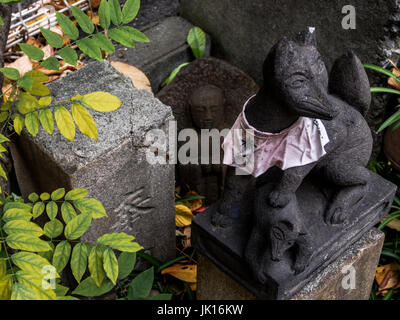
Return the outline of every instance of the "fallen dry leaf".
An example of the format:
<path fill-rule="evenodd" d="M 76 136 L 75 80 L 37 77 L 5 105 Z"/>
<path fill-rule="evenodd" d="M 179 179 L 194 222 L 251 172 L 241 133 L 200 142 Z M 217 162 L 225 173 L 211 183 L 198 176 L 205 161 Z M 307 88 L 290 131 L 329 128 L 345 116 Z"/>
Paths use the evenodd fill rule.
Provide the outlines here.
<path fill-rule="evenodd" d="M 193 212 L 202 207 L 202 199 L 197 199 L 188 201 L 189 202 L 191 206 L 190 208 L 192 211 Z M 183 197 L 186 198 L 187 198 L 195 196 L 199 196 L 199 194 L 194 191 L 190 191 Z"/>
<path fill-rule="evenodd" d="M 31 60 L 30 59 L 27 55 L 23 55 L 23 56 L 19 58 L 13 62 L 8 64 L 5 64 L 5 67 L 15 68 L 16 69 L 19 71 L 21 76 L 22 76 L 27 72 L 31 70 L 32 70 L 33 65 Z"/>
<path fill-rule="evenodd" d="M 390 77 L 388 80 L 388 84 L 394 88 L 394 89 L 399 90 L 400 90 L 400 83 L 394 79 Z M 393 68 L 392 72 L 395 76 L 400 77 L 400 70 L 396 68 Z"/>
<path fill-rule="evenodd" d="M 191 283 L 196 283 L 197 281 L 197 265 L 193 264 L 189 265 L 178 264 L 170 267 L 168 267 L 162 270 L 161 274 L 165 275 L 168 274 L 178 279 Z"/>
<path fill-rule="evenodd" d="M 389 289 L 396 289 L 400 288 L 399 273 L 399 271 L 397 265 L 398 264 L 392 263 L 377 268 L 376 270 L 375 279 L 379 286 L 377 294 L 385 296 Z"/>
<path fill-rule="evenodd" d="M 191 247 L 191 226 L 187 226 L 189 227 L 185 227 L 183 233 L 186 237 L 186 238 L 187 239 L 183 240 L 183 245 L 184 243 L 183 249 L 185 249 L 189 247 Z"/>
<path fill-rule="evenodd" d="M 194 217 L 190 209 L 186 206 L 182 204 L 178 204 L 174 206 L 176 207 L 175 208 L 176 226 L 179 227 L 185 227 L 191 225 L 192 221 L 192 220 Z"/>
<path fill-rule="evenodd" d="M 33 37 L 29 37 L 26 42 L 28 44 L 41 48 L 42 46 L 41 42 L 37 39 Z"/>
<path fill-rule="evenodd" d="M 138 89 L 145 89 L 153 93 L 151 87 L 150 82 L 146 75 L 139 69 L 135 67 L 125 63 L 117 61 L 112 61 L 111 64 L 117 71 L 125 75 L 131 79 L 134 86 Z"/>
<path fill-rule="evenodd" d="M 397 219 L 397 218 L 389 222 L 386 226 L 397 231 L 400 231 L 400 219 Z M 380 221 L 383 222 L 388 218 L 390 217 L 390 214 L 387 215 Z"/>

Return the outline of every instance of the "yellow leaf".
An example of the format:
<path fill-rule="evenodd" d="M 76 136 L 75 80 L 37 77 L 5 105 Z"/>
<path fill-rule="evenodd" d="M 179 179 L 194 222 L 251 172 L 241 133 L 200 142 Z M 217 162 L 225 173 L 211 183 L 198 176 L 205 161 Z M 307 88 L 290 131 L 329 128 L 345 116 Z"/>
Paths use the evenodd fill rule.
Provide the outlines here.
<path fill-rule="evenodd" d="M 52 98 L 51 96 L 46 96 L 48 97 L 43 97 L 39 99 L 39 105 L 42 106 L 47 106 L 51 104 Z"/>
<path fill-rule="evenodd" d="M 168 267 L 162 270 L 161 274 L 166 275 L 164 274 L 168 274 L 178 279 L 191 283 L 196 283 L 197 281 L 197 265 L 193 264 L 192 265 L 188 265 L 178 264 L 179 265 L 174 265 L 170 267 Z"/>
<path fill-rule="evenodd" d="M 15 114 L 14 122 L 13 123 L 15 132 L 19 135 L 20 135 L 23 128 L 25 124 L 25 121 L 23 117 L 19 114 Z"/>
<path fill-rule="evenodd" d="M 49 109 L 41 109 L 39 113 L 39 117 L 40 123 L 41 123 L 44 130 L 50 134 L 52 134 L 54 130 L 54 121 L 52 113 Z"/>
<path fill-rule="evenodd" d="M 76 95 L 71 98 L 71 101 L 78 100 L 82 98 L 83 96 L 79 94 Z"/>
<path fill-rule="evenodd" d="M 10 300 L 11 296 L 12 285 L 13 283 L 12 279 L 12 275 L 8 274 L 7 275 L 0 277 L 0 300 Z"/>
<path fill-rule="evenodd" d="M 92 278 L 97 286 L 99 289 L 104 279 L 105 275 L 103 267 L 103 254 L 101 248 L 94 246 L 96 247 L 93 247 L 89 255 L 88 263 L 88 267 Z"/>
<path fill-rule="evenodd" d="M 16 105 L 18 111 L 22 114 L 26 114 L 35 110 L 35 108 L 40 108 L 39 103 L 37 99 L 28 93 L 21 93 L 19 96 L 19 100 Z"/>
<path fill-rule="evenodd" d="M 65 107 L 61 106 L 57 106 L 54 113 L 55 119 L 59 130 L 62 135 L 67 139 L 71 141 L 74 141 L 75 133 L 75 125 L 74 123 L 71 115 Z"/>
<path fill-rule="evenodd" d="M 105 272 L 107 276 L 112 282 L 115 286 L 118 276 L 118 262 L 116 257 L 114 253 L 111 249 L 107 248 L 106 248 L 103 253 L 103 267 Z"/>
<path fill-rule="evenodd" d="M 39 128 L 39 120 L 37 112 L 35 111 L 36 112 L 31 112 L 26 115 L 25 120 L 25 125 L 28 131 L 32 136 L 36 136 L 38 132 Z"/>
<path fill-rule="evenodd" d="M 110 112 L 115 110 L 119 108 L 120 107 L 122 102 L 115 96 L 107 92 L 103 92 L 99 91 L 100 92 L 95 92 L 85 95 L 81 98 L 81 102 L 87 107 L 97 111 L 106 112 Z"/>
<path fill-rule="evenodd" d="M 45 82 L 49 81 L 49 77 L 47 75 L 40 71 L 36 70 L 32 70 L 27 73 L 28 74 L 33 78 L 34 82 L 44 83 Z"/>
<path fill-rule="evenodd" d="M 89 113 L 84 107 L 77 103 L 73 103 L 71 107 L 72 115 L 75 122 L 79 130 L 88 137 L 97 141 L 97 127 L 95 122 L 92 117 Z"/>
<path fill-rule="evenodd" d="M 39 96 L 46 96 L 50 94 L 50 90 L 44 85 L 38 82 L 34 82 L 31 89 L 28 90 L 26 90 L 32 94 Z"/>
<path fill-rule="evenodd" d="M 176 205 L 175 206 L 176 222 L 176 226 L 179 227 L 183 227 L 191 225 L 192 220 L 194 216 L 193 215 L 190 209 L 186 206 L 182 204 L 178 204 Z"/>

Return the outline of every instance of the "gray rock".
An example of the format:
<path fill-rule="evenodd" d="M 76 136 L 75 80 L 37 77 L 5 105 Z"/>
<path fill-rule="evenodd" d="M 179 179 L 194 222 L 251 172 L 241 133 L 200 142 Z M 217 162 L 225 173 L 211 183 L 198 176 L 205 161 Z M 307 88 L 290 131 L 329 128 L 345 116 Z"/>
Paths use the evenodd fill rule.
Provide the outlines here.
<path fill-rule="evenodd" d="M 350 2 L 356 8 L 356 30 L 346 30 L 342 28 L 342 7 L 349 4 L 345 0 L 335 1 L 306 1 L 286 0 L 282 1 L 262 0 L 235 1 L 225 0 L 216 1 L 212 0 L 182 0 L 180 4 L 181 15 L 210 34 L 213 40 L 213 51 L 214 55 L 225 59 L 242 69 L 255 79 L 260 86 L 262 82 L 261 67 L 266 54 L 274 44 L 283 36 L 293 37 L 297 31 L 302 29 L 308 25 L 316 27 L 319 45 L 322 56 L 326 57 L 327 67 L 331 67 L 335 58 L 341 55 L 347 50 L 354 50 L 363 63 L 381 64 L 388 57 L 397 62 L 400 55 L 394 51 L 398 46 L 399 38 L 398 33 L 394 32 L 399 23 L 399 8 L 396 0 L 357 0 Z M 380 94 L 374 94 L 373 103 L 368 114 L 368 122 L 375 132 L 383 120 L 385 107 L 388 101 L 388 97 Z M 371 85 L 386 85 L 386 79 L 369 71 Z M 379 153 L 381 136 L 374 135 L 374 147 L 373 158 Z"/>
<path fill-rule="evenodd" d="M 164 20 L 151 24 L 141 29 L 151 41 L 147 43 L 137 43 L 135 48 L 118 47 L 115 53 L 111 56 L 111 60 L 124 62 L 134 66 L 142 70 L 149 79 L 154 93 L 158 92 L 161 82 L 177 67 L 183 63 L 192 61 L 194 58 L 190 48 L 186 41 L 189 30 L 194 26 L 184 19 L 179 17 L 169 17 Z M 209 56 L 211 41 L 207 35 L 208 40 L 206 50 L 206 56 Z"/>
<path fill-rule="evenodd" d="M 108 232 L 126 232 L 135 236 L 140 244 L 152 254 L 163 260 L 173 257 L 175 252 L 174 183 L 174 167 L 167 165 L 150 165 L 146 160 L 146 149 L 143 136 L 151 129 L 167 129 L 169 120 L 173 119 L 171 109 L 156 99 L 146 90 L 136 90 L 130 79 L 116 71 L 109 63 L 96 61 L 75 72 L 48 85 L 52 92 L 53 101 L 66 99 L 78 94 L 85 94 L 96 91 L 107 91 L 117 96 L 122 102 L 121 107 L 112 113 L 91 112 L 98 128 L 98 143 L 77 132 L 74 143 L 63 138 L 57 128 L 51 136 L 41 129 L 35 139 L 24 131 L 16 143 L 22 164 L 15 167 L 29 169 L 15 171 L 19 182 L 28 181 L 20 184 L 22 193 L 25 197 L 32 191 L 41 192 L 50 191 L 63 186 L 67 189 L 81 187 L 90 190 L 89 196 L 96 198 L 102 202 L 108 214 L 108 218 L 95 220 L 84 239 L 92 242 L 102 234 Z M 28 171 L 32 176 L 25 176 Z"/>

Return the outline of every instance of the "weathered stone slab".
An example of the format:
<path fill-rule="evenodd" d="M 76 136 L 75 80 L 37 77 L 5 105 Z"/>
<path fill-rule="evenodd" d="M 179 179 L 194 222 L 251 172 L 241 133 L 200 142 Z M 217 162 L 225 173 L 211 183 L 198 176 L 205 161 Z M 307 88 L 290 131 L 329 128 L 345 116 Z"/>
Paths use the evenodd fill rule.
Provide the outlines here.
<path fill-rule="evenodd" d="M 384 234 L 376 229 L 372 229 L 363 235 L 363 237 L 347 249 L 343 254 L 313 277 L 298 293 L 291 297 L 291 300 L 368 300 L 373 282 L 374 277 L 384 239 Z M 198 259 L 198 282 L 197 299 L 202 300 L 255 300 L 256 298 L 251 292 L 230 277 L 211 262 L 207 257 L 201 255 Z M 346 285 L 351 284 L 346 276 L 348 277 L 350 268 L 354 267 L 355 287 L 343 287 L 342 282 Z"/>
<path fill-rule="evenodd" d="M 244 286 L 258 298 L 267 299 L 287 299 L 291 297 L 323 270 L 329 264 L 340 256 L 351 245 L 357 241 L 386 215 L 389 210 L 397 187 L 376 174 L 371 173 L 370 189 L 363 198 L 346 213 L 348 217 L 345 223 L 340 225 L 328 225 L 324 223 L 321 211 L 317 209 L 319 203 L 323 198 L 319 190 L 323 187 L 314 184 L 312 196 L 309 188 L 311 184 L 306 180 L 300 187 L 296 193 L 300 210 L 307 210 L 304 224 L 308 226 L 308 234 L 313 242 L 313 254 L 306 269 L 300 273 L 295 273 L 289 264 L 282 259 L 278 261 L 269 261 L 264 270 L 266 277 L 266 281 L 264 285 L 255 279 L 245 259 L 245 255 L 252 230 L 249 226 L 249 222 L 254 218 L 251 213 L 251 204 L 257 196 L 251 187 L 242 198 L 249 202 L 244 205 L 231 217 L 236 221 L 231 226 L 224 228 L 212 226 L 210 219 L 218 206 L 214 205 L 193 220 L 191 238 L 193 246 L 210 259 L 233 278 Z M 256 191 L 268 194 L 268 190 L 263 188 Z M 267 245 L 265 249 L 266 256 L 271 256 Z M 271 241 L 267 238 L 259 241 Z M 276 181 L 270 176 L 271 181 Z"/>
<path fill-rule="evenodd" d="M 264 60 L 271 47 L 283 36 L 293 37 L 298 30 L 302 30 L 307 26 L 315 26 L 317 31 L 318 47 L 329 69 L 332 65 L 333 60 L 344 53 L 343 50 L 354 50 L 363 63 L 382 64 L 388 58 L 398 62 L 400 56 L 398 52 L 400 11 L 397 0 L 355 0 L 350 3 L 344 0 L 335 1 L 323 0 L 306 1 L 286 0 L 279 1 L 267 0 L 250 0 L 246 1 L 230 0 L 181 0 L 180 5 L 180 11 L 182 16 L 205 30 L 213 38 L 213 55 L 225 59 L 245 71 L 261 85 L 262 81 L 261 67 Z M 382 122 L 387 101 L 387 96 L 379 94 L 373 96 L 373 103 L 369 112 L 368 121 L 375 132 Z M 342 29 L 342 21 L 346 14 L 342 14 L 342 8 L 350 4 L 354 6 L 356 14 L 356 29 Z M 369 71 L 371 86 L 386 86 L 386 78 Z M 375 142 L 374 157 L 379 152 L 381 137 L 374 135 Z"/>
<path fill-rule="evenodd" d="M 150 165 L 146 160 L 146 149 L 143 136 L 151 129 L 167 130 L 169 121 L 173 118 L 171 109 L 153 97 L 149 91 L 135 89 L 130 79 L 116 71 L 107 61 L 91 63 L 77 71 L 48 85 L 53 95 L 53 101 L 66 99 L 78 94 L 85 94 L 96 91 L 107 91 L 117 96 L 122 102 L 121 107 L 112 113 L 91 112 L 98 126 L 98 141 L 91 140 L 77 131 L 75 142 L 71 142 L 62 137 L 57 128 L 51 136 L 41 129 L 35 138 L 24 132 L 17 142 L 18 152 L 20 157 L 16 172 L 24 196 L 33 191 L 39 192 L 50 191 L 60 187 L 68 189 L 80 187 L 90 190 L 89 195 L 96 198 L 102 202 L 109 217 L 93 221 L 92 227 L 88 232 L 85 240 L 93 241 L 104 232 L 126 232 L 135 236 L 138 242 L 160 259 L 164 260 L 173 257 L 175 253 L 174 182 L 174 167 L 167 165 Z"/>
<path fill-rule="evenodd" d="M 127 63 L 141 69 L 149 79 L 151 83 L 153 92 L 157 93 L 160 87 L 161 82 L 177 67 L 183 63 L 193 61 L 193 55 L 186 41 L 189 30 L 194 26 L 186 20 L 180 17 L 169 17 L 164 20 L 151 24 L 141 29 L 151 41 L 147 43 L 137 43 L 135 48 L 131 48 L 119 47 L 111 57 L 111 61 L 119 61 Z M 210 55 L 210 41 L 208 38 L 208 44 L 206 48 L 206 56 Z"/>

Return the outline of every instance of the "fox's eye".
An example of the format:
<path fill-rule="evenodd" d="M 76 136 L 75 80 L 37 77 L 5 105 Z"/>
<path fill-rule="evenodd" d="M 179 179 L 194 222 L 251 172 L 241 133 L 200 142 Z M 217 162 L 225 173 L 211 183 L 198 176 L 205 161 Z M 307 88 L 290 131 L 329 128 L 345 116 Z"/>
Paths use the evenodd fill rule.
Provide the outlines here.
<path fill-rule="evenodd" d="M 290 81 L 290 86 L 293 88 L 298 88 L 302 86 L 307 80 L 307 78 L 303 76 L 299 75 L 295 75 L 297 76 L 292 77 Z"/>

